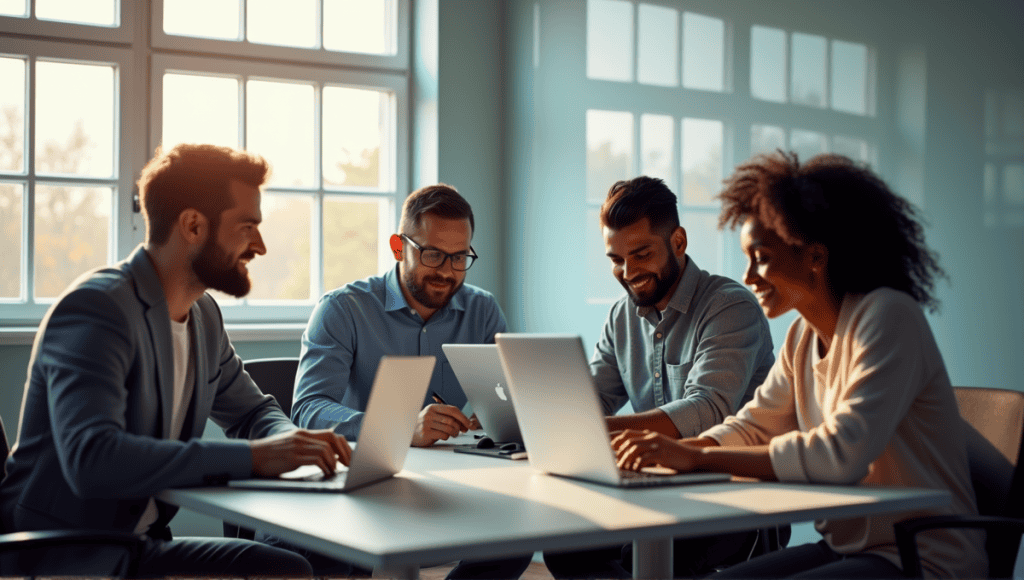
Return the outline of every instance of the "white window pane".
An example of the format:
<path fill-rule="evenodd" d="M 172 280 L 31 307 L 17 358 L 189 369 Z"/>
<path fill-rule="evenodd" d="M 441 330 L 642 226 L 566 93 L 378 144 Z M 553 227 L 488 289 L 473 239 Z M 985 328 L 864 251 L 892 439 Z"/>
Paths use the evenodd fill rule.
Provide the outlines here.
<path fill-rule="evenodd" d="M 312 197 L 263 193 L 261 200 L 263 222 L 258 226 L 268 252 L 264 255 L 255 257 L 248 265 L 252 286 L 248 299 L 255 300 L 307 300 L 311 298 L 310 256 L 311 248 Z"/>
<path fill-rule="evenodd" d="M 110 177 L 113 173 L 115 120 L 114 69 L 110 66 L 77 64 L 37 61 L 36 108 L 34 119 L 36 131 L 35 161 L 36 171 L 43 173 L 72 174 L 99 177 Z"/>
<path fill-rule="evenodd" d="M 605 254 L 605 246 L 602 229 L 600 223 L 600 210 L 596 208 L 589 208 L 586 213 L 585 234 L 586 268 L 586 296 L 589 301 L 612 302 L 623 296 L 625 290 L 612 274 L 612 264 L 610 260 Z"/>
<path fill-rule="evenodd" d="M 22 241 L 23 189 L 22 184 L 8 183 L 0 183 L 0 247 L 5 248 L 0 254 L 0 298 L 20 298 L 21 270 Z"/>
<path fill-rule="evenodd" d="M 317 11 L 316 0 L 291 0 L 284 2 L 277 0 L 247 0 L 247 37 L 250 42 L 308 48 L 317 46 Z"/>
<path fill-rule="evenodd" d="M 751 30 L 751 93 L 752 97 L 764 100 L 779 102 L 786 102 L 786 60 L 786 33 L 779 29 L 757 26 L 753 26 Z"/>
<path fill-rule="evenodd" d="M 779 149 L 786 150 L 786 135 L 785 130 L 781 127 L 765 125 L 752 125 L 751 130 L 751 154 L 769 153 Z"/>
<path fill-rule="evenodd" d="M 678 55 L 679 17 L 676 9 L 644 4 L 640 4 L 638 15 L 638 61 L 637 78 L 640 83 L 664 86 L 675 86 L 679 85 L 678 74 Z"/>
<path fill-rule="evenodd" d="M 312 187 L 316 184 L 314 162 L 314 86 L 303 84 L 266 81 L 248 81 L 247 86 L 247 137 L 246 148 L 262 155 L 269 161 L 273 169 L 268 185 L 291 187 Z"/>
<path fill-rule="evenodd" d="M 682 122 L 682 153 L 683 189 L 682 201 L 683 205 L 709 205 L 714 203 L 713 197 L 722 190 L 722 177 L 723 126 L 722 121 L 686 118 Z"/>
<path fill-rule="evenodd" d="M 382 148 L 387 146 L 386 130 L 391 124 L 390 94 L 378 91 L 330 86 L 323 89 L 323 151 L 322 172 L 325 186 L 347 186 L 381 188 L 387 186 L 382 181 L 382 176 L 391 174 L 387 167 L 382 167 Z"/>
<path fill-rule="evenodd" d="M 825 59 L 826 43 L 824 38 L 819 36 L 797 33 L 793 33 L 792 38 L 792 68 L 791 99 L 794 103 L 818 107 L 826 107 L 825 92 Z"/>
<path fill-rule="evenodd" d="M 34 245 L 35 253 L 34 278 L 36 298 L 54 298 L 84 271 L 109 263 L 109 236 L 111 225 L 112 189 L 101 187 L 74 187 L 51 185 L 37 185 L 35 191 L 35 220 Z"/>
<path fill-rule="evenodd" d="M 327 196 L 323 203 L 323 237 L 324 245 L 322 266 L 325 290 L 330 290 L 360 279 L 378 274 L 380 231 L 380 220 L 389 214 L 390 205 L 387 199 L 373 199 L 339 196 Z"/>
<path fill-rule="evenodd" d="M 241 36 L 241 7 L 240 0 L 164 0 L 163 28 L 166 34 L 233 40 L 239 40 Z"/>
<path fill-rule="evenodd" d="M 239 82 L 236 78 L 177 74 L 165 74 L 163 80 L 162 142 L 165 150 L 179 143 L 206 143 L 234 147 L 239 147 Z"/>
<path fill-rule="evenodd" d="M 990 211 L 997 205 L 997 201 L 999 197 L 997 167 L 992 163 L 986 163 L 984 167 L 983 180 L 983 194 L 985 205 Z"/>
<path fill-rule="evenodd" d="M 603 203 L 609 189 L 616 181 L 632 178 L 634 145 L 633 132 L 633 114 L 626 112 L 588 110 L 586 115 L 587 171 L 587 201 L 594 203 Z"/>
<path fill-rule="evenodd" d="M 117 7 L 115 0 L 35 0 L 35 14 L 37 18 L 44 20 L 52 20 L 104 26 L 116 26 L 118 22 Z"/>
<path fill-rule="evenodd" d="M 324 0 L 323 9 L 323 45 L 327 50 L 347 52 L 378 54 L 393 54 L 395 50 L 393 39 L 396 33 L 397 23 L 394 4 L 387 0 Z"/>
<path fill-rule="evenodd" d="M 724 42 L 725 28 L 723 20 L 687 12 L 683 15 L 683 83 L 686 88 L 716 91 L 723 91 L 725 87 L 724 80 Z"/>
<path fill-rule="evenodd" d="M 1024 208 L 1024 165 L 1016 164 L 1012 164 L 1004 167 L 1003 178 L 1004 200 L 1008 206 L 1016 206 L 1016 210 Z"/>
<path fill-rule="evenodd" d="M 27 0 L 0 0 L 0 14 L 10 16 L 24 17 L 28 15 L 28 9 Z"/>
<path fill-rule="evenodd" d="M 587 78 L 629 82 L 633 80 L 633 52 L 634 48 L 633 3 L 619 0 L 587 0 Z"/>
<path fill-rule="evenodd" d="M 0 171 L 23 172 L 24 166 L 25 128 L 26 60 L 13 58 L 0 58 Z"/>
<path fill-rule="evenodd" d="M 644 114 L 641 118 L 641 174 L 665 180 L 670 189 L 676 190 L 672 178 L 672 169 L 674 157 L 674 122 L 671 116 Z"/>
<path fill-rule="evenodd" d="M 721 233 L 718 229 L 718 217 L 717 213 L 700 212 L 680 207 L 680 224 L 686 231 L 689 242 L 686 252 L 697 266 L 712 273 L 722 274 L 721 258 L 723 241 Z"/>
<path fill-rule="evenodd" d="M 808 131 L 795 129 L 790 132 L 790 149 L 797 154 L 800 161 L 805 162 L 814 156 L 828 151 L 828 141 L 827 136 L 819 133 Z"/>
<path fill-rule="evenodd" d="M 868 51 L 866 45 L 839 41 L 832 41 L 832 66 L 831 73 L 832 87 L 831 92 L 833 109 L 846 112 L 865 116 L 868 112 Z"/>

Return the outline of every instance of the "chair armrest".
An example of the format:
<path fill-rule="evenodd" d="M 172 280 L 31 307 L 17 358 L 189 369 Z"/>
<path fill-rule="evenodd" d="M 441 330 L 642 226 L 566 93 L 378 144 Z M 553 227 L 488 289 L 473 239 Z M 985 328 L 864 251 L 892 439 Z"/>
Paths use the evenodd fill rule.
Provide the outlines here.
<path fill-rule="evenodd" d="M 69 545 L 110 545 L 121 546 L 132 551 L 133 556 L 138 554 L 144 542 L 143 536 L 127 532 L 120 532 L 105 530 L 89 530 L 55 530 L 14 532 L 0 535 L 0 552 L 18 551 L 22 550 Z"/>
<path fill-rule="evenodd" d="M 916 541 L 917 534 L 927 530 L 945 528 L 967 528 L 984 529 L 990 532 L 1001 532 L 1005 534 L 1017 534 L 1016 543 L 1019 544 L 1021 535 L 1024 534 L 1024 519 L 1010 518 L 994 516 L 932 516 L 905 520 L 894 524 L 895 537 L 901 560 L 903 571 L 905 575 L 916 578 L 921 577 L 921 566 Z M 997 578 L 995 571 L 989 569 L 989 575 Z"/>

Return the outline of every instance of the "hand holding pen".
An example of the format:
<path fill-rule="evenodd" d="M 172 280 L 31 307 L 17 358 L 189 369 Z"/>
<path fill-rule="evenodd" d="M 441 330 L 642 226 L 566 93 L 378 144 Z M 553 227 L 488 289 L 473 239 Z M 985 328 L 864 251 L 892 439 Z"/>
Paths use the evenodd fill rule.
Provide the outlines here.
<path fill-rule="evenodd" d="M 448 405 L 436 391 L 432 393 L 432 397 L 436 404 L 427 405 L 420 413 L 418 419 L 412 442 L 412 446 L 428 446 L 439 440 L 447 440 L 471 429 L 473 424 L 470 419 L 466 417 L 458 407 Z"/>

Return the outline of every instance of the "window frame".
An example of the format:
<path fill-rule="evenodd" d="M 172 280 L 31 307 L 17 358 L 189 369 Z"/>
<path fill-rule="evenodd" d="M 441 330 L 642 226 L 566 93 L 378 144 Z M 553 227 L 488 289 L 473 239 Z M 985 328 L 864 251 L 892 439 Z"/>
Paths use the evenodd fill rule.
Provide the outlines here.
<path fill-rule="evenodd" d="M 21 173 L 0 173 L 0 181 L 24 183 L 21 242 L 21 297 L 17 299 L 0 299 L 0 320 L 4 326 L 37 324 L 56 299 L 52 298 L 36 299 L 33 295 L 35 272 L 34 219 L 35 187 L 37 183 L 112 186 L 111 207 L 111 228 L 105 264 L 115 261 L 117 256 L 127 255 L 136 244 L 134 235 L 135 225 L 132 215 L 132 157 L 118 152 L 130 149 L 139 139 L 128 130 L 133 109 L 130 105 L 130 79 L 135 75 L 134 62 L 130 49 L 76 44 L 51 40 L 11 39 L 3 56 L 25 57 L 29 64 L 26 71 L 25 150 L 25 164 Z M 113 147 L 115 154 L 111 177 L 38 174 L 35 169 L 35 103 L 36 63 L 40 58 L 44 60 L 88 64 L 115 65 L 114 92 L 118 113 L 114 117 Z"/>
<path fill-rule="evenodd" d="M 247 61 L 220 56 L 190 56 L 160 53 L 153 55 L 150 70 L 150 151 L 155 150 L 161 141 L 162 123 L 163 79 L 164 73 L 205 74 L 234 77 L 241 80 L 266 80 L 302 83 L 314 85 L 314 150 L 315 184 L 309 187 L 265 186 L 264 192 L 309 196 L 313 199 L 313 220 L 322 220 L 322 200 L 334 196 L 347 196 L 389 200 L 390 229 L 382 219 L 378 228 L 381 239 L 397 224 L 400 206 L 409 182 L 409 156 L 410 136 L 408 79 L 402 74 Z M 321 164 L 322 156 L 322 89 L 328 86 L 341 86 L 390 91 L 395 120 L 390 130 L 389 164 L 394 170 L 379 190 L 364 187 L 324 186 Z M 233 302 L 220 305 L 226 322 L 240 324 L 279 323 L 306 323 L 319 296 L 333 288 L 324 288 L 322 266 L 324 243 L 322 221 L 312 221 L 310 269 L 314 294 L 307 300 Z M 239 142 L 245 147 L 245 107 L 240 87 Z M 384 251 L 380 249 L 378 257 L 379 269 L 386 264 Z"/>
<path fill-rule="evenodd" d="M 41 36 L 60 39 L 109 43 L 128 44 L 134 40 L 137 17 L 140 9 L 138 0 L 114 0 L 119 15 L 117 25 L 112 27 L 79 23 L 44 20 L 35 17 L 35 0 L 29 0 L 29 16 L 16 16 L 0 15 L 0 32 L 19 35 Z"/>
<path fill-rule="evenodd" d="M 243 38 L 235 41 L 229 40 L 174 35 L 164 32 L 163 24 L 164 0 L 152 0 L 151 27 L 152 48 L 177 51 L 274 60 L 282 60 L 324 65 L 407 72 L 410 61 L 410 0 L 393 0 L 397 30 L 395 38 L 396 52 L 392 55 L 384 55 L 331 51 L 321 47 L 304 48 L 256 43 L 245 39 L 245 22 L 246 0 L 240 0 L 240 25 Z M 323 0 L 318 0 L 318 15 L 322 15 Z"/>

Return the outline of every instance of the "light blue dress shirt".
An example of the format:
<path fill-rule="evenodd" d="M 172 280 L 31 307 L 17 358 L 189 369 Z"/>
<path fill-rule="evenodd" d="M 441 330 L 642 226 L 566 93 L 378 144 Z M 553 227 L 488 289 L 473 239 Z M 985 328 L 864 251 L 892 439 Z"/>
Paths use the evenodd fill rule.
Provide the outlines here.
<path fill-rule="evenodd" d="M 753 293 L 735 281 L 703 271 L 688 256 L 681 280 L 663 313 L 652 307 L 636 307 L 626 295 L 612 306 L 590 365 L 605 413 L 613 414 L 629 401 L 637 413 L 660 408 L 670 417 L 682 437 L 694 436 L 719 423 L 752 397 L 755 389 L 762 383 L 775 360 L 769 326 Z"/>
<path fill-rule="evenodd" d="M 506 330 L 506 321 L 492 294 L 465 283 L 444 307 L 435 312 L 426 323 L 407 303 L 400 289 L 397 266 L 384 275 L 357 281 L 325 294 L 315 308 L 303 336 L 291 418 L 297 425 L 307 428 L 329 428 L 351 440 L 356 441 L 379 361 L 383 355 L 434 355 L 437 359 L 424 405 L 430 403 L 430 393 L 435 390 L 447 403 L 462 408 L 467 400 L 441 348 L 444 343 L 493 343 L 495 334 Z"/>

